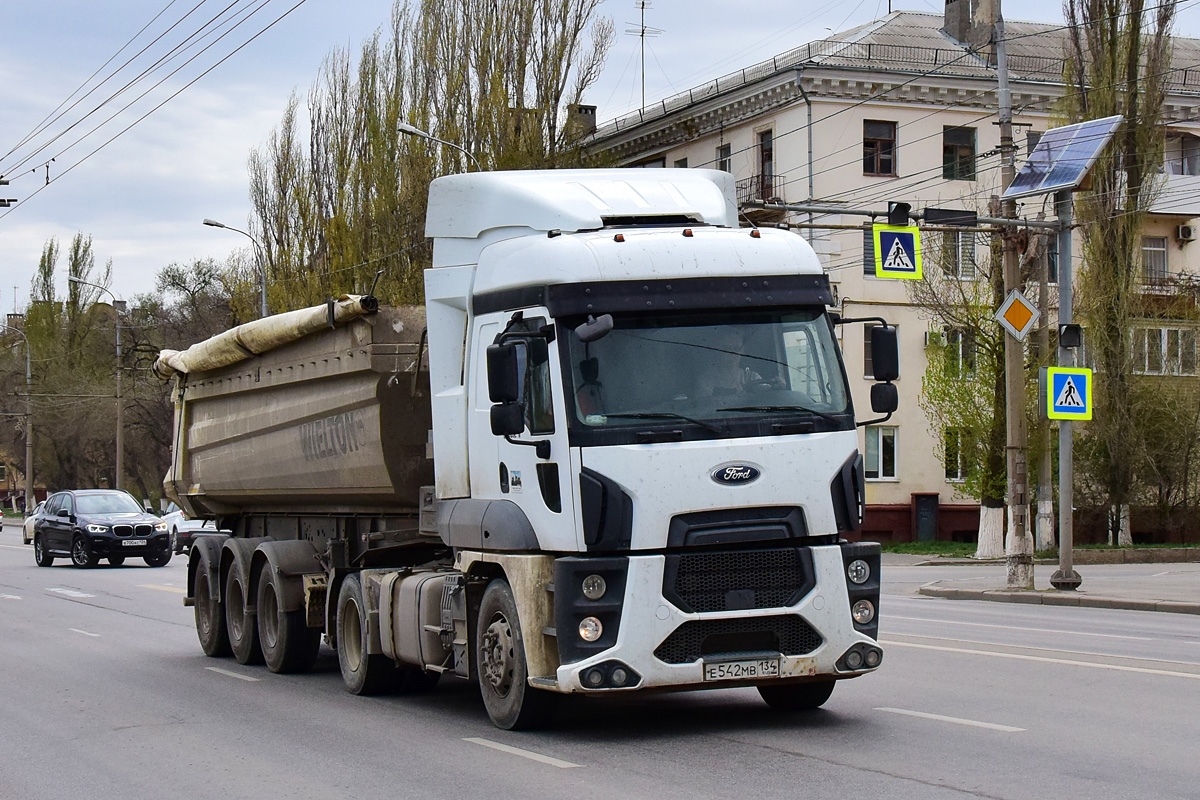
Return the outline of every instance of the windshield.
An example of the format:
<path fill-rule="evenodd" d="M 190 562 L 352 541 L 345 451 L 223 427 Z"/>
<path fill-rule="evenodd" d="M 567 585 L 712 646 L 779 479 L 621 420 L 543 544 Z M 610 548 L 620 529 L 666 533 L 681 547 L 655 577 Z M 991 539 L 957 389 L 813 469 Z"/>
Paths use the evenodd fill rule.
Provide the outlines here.
<path fill-rule="evenodd" d="M 116 492 L 109 494 L 82 494 L 76 496 L 76 513 L 84 515 L 114 513 L 138 513 L 143 512 L 133 497 L 122 492 Z"/>
<path fill-rule="evenodd" d="M 772 433 L 769 425 L 783 418 L 812 420 L 814 430 L 842 429 L 853 425 L 846 381 L 828 321 L 819 307 L 762 311 L 709 312 L 666 315 L 614 315 L 614 329 L 598 341 L 583 344 L 568 326 L 568 361 L 575 400 L 572 423 L 578 430 L 645 429 L 652 427 L 700 429 L 697 435 L 766 435 Z"/>

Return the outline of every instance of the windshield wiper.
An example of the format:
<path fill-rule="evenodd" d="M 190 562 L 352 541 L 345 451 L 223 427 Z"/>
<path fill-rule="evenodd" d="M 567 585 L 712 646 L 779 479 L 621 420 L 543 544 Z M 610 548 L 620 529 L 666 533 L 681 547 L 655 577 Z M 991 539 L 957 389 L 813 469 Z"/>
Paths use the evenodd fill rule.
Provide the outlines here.
<path fill-rule="evenodd" d="M 719 428 L 703 421 L 679 414 L 671 412 L 658 412 L 654 413 L 648 412 L 612 413 L 604 414 L 605 417 L 642 419 L 673 419 L 682 420 L 702 427 L 714 433 L 720 434 L 724 432 Z"/>
<path fill-rule="evenodd" d="M 834 415 L 799 405 L 765 405 L 761 406 L 743 406 L 719 408 L 715 410 L 722 412 L 737 411 L 768 412 L 802 412 L 811 414 L 836 423 L 841 423 L 840 419 Z"/>

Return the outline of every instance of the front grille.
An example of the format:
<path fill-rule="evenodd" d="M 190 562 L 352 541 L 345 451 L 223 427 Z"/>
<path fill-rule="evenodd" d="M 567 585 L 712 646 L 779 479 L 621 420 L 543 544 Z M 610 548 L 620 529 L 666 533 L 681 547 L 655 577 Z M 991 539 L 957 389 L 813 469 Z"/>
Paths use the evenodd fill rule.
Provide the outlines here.
<path fill-rule="evenodd" d="M 152 535 L 154 531 L 154 525 L 144 523 L 135 525 L 123 524 L 112 525 L 112 530 L 114 535 L 120 537 L 127 537 L 136 535 L 138 537 L 148 537 Z"/>
<path fill-rule="evenodd" d="M 153 526 L 149 524 L 139 524 L 135 526 L 135 535 L 139 537 L 147 537 L 153 534 Z"/>
<path fill-rule="evenodd" d="M 760 609 L 786 607 L 796 603 L 812 585 L 812 571 L 806 551 L 795 548 L 692 553 L 668 556 L 664 580 L 664 595 L 686 612 L 709 612 L 742 609 Z"/>
<path fill-rule="evenodd" d="M 811 653 L 823 642 L 821 635 L 802 618 L 796 615 L 768 617 L 689 621 L 680 626 L 657 647 L 654 653 L 657 658 L 669 664 L 691 663 L 703 657 L 728 656 L 740 653 L 769 651 L 791 656 Z"/>
<path fill-rule="evenodd" d="M 133 535 L 133 526 L 129 525 L 114 525 L 112 528 L 114 535 L 121 537 L 127 537 Z"/>

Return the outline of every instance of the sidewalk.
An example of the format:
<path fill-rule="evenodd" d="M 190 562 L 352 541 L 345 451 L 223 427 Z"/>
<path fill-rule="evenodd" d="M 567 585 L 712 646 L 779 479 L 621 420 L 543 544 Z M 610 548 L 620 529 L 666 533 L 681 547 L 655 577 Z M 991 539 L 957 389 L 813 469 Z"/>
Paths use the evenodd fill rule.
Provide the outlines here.
<path fill-rule="evenodd" d="M 1059 591 L 1050 586 L 1050 579 L 1057 568 L 1057 562 L 1039 561 L 1035 563 L 1035 590 L 1011 590 L 1006 587 L 1005 560 L 981 561 L 970 559 L 950 559 L 884 554 L 884 566 L 930 567 L 930 578 L 936 578 L 936 567 L 954 567 L 954 577 L 933 580 L 920 586 L 919 594 L 933 597 L 1019 603 L 1200 614 L 1200 562 L 1190 561 L 1163 563 L 1157 553 L 1149 560 L 1132 563 L 1075 564 L 1083 582 L 1079 589 L 1072 591 Z M 969 565 L 978 569 L 961 569 Z"/>

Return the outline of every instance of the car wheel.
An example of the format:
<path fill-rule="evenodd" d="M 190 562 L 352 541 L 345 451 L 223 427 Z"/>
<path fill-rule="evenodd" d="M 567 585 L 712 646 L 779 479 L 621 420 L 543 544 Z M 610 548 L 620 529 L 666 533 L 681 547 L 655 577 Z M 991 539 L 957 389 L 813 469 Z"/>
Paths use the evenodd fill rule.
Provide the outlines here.
<path fill-rule="evenodd" d="M 241 664 L 246 665 L 263 663 L 263 656 L 259 641 L 255 614 L 246 612 L 246 595 L 240 571 L 235 564 L 231 565 L 226 581 L 224 597 L 226 628 L 234 657 Z"/>
<path fill-rule="evenodd" d="M 178 529 L 172 528 L 170 535 L 170 550 L 175 553 L 178 554 L 182 552 L 178 543 Z"/>
<path fill-rule="evenodd" d="M 514 597 L 507 581 L 498 578 L 490 582 L 482 598 L 477 619 L 475 645 L 478 681 L 485 707 L 492 721 L 497 727 L 508 730 L 529 730 L 546 725 L 552 718 L 558 699 L 557 695 L 530 687 L 522 633 Z"/>
<path fill-rule="evenodd" d="M 210 580 L 207 559 L 202 558 L 197 566 L 194 582 L 194 596 L 195 626 L 203 652 L 210 657 L 224 657 L 232 654 L 227 631 L 223 605 Z"/>
<path fill-rule="evenodd" d="M 72 542 L 71 555 L 72 563 L 79 568 L 90 568 L 96 565 L 98 558 L 92 553 L 91 548 L 85 537 L 81 535 L 77 535 Z"/>
<path fill-rule="evenodd" d="M 320 630 L 308 627 L 305 609 L 284 611 L 280 603 L 282 578 L 268 564 L 260 578 L 256 603 L 259 639 L 265 662 L 271 671 L 277 673 L 290 673 L 307 672 L 313 665 L 320 649 Z"/>
<path fill-rule="evenodd" d="M 757 687 L 761 697 L 768 705 L 777 710 L 790 712 L 812 710 L 818 708 L 828 700 L 832 693 L 836 681 L 827 681 L 779 685 L 761 685 Z"/>
<path fill-rule="evenodd" d="M 111 556 L 107 558 L 110 565 L 116 567 L 123 565 L 125 561 L 125 556 Z"/>
<path fill-rule="evenodd" d="M 149 567 L 161 567 L 167 565 L 171 559 L 172 553 L 168 547 L 164 552 L 147 555 L 142 558 Z"/>
<path fill-rule="evenodd" d="M 36 564 L 40 567 L 48 567 L 53 565 L 54 558 L 48 554 L 43 543 L 43 539 L 41 535 L 35 535 L 34 540 L 34 551 Z"/>

